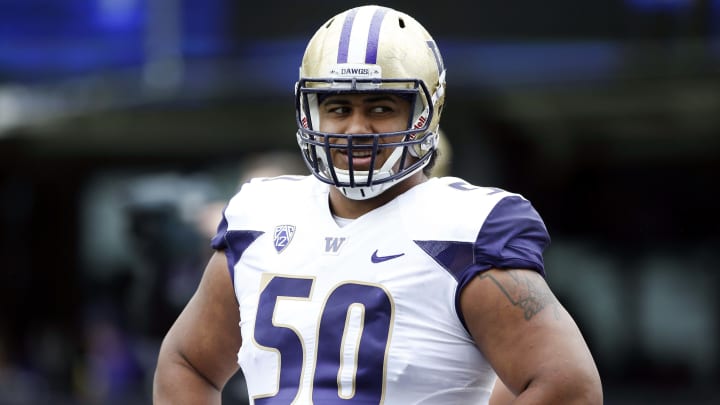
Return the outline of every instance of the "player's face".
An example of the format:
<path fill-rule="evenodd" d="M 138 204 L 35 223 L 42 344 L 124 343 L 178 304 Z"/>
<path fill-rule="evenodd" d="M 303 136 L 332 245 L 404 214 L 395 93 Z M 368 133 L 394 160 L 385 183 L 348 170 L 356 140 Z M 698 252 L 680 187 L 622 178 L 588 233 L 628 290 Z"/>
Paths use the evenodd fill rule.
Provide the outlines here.
<path fill-rule="evenodd" d="M 342 94 L 328 96 L 321 104 L 319 109 L 320 119 L 320 130 L 323 132 L 345 134 L 371 134 L 393 132 L 407 130 L 411 108 L 410 101 L 392 94 L 370 93 L 366 94 Z M 353 151 L 352 161 L 354 170 L 369 170 L 371 159 L 371 149 L 357 149 Z M 344 147 L 331 150 L 334 165 L 340 169 L 349 169 L 349 158 Z M 382 165 L 395 148 L 379 148 L 375 163 L 376 168 Z M 372 137 L 364 138 L 360 137 L 353 140 L 353 145 L 372 144 Z M 379 143 L 385 143 L 398 142 L 402 140 L 402 136 L 395 137 L 381 137 Z M 331 143 L 346 144 L 347 139 L 332 138 Z"/>

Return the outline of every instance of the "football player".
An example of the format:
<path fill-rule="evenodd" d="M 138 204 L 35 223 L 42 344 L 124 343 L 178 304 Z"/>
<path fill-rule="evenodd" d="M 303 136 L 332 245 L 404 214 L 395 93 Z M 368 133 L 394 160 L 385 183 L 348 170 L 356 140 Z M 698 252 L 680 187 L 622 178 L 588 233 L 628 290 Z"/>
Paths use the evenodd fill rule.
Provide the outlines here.
<path fill-rule="evenodd" d="M 212 246 L 216 249 L 196 293 L 163 340 L 155 376 L 154 397 L 157 404 L 219 403 L 224 384 L 241 366 L 253 404 L 488 404 L 496 380 L 509 394 L 496 396 L 520 404 L 602 404 L 601 384 L 594 360 L 575 322 L 554 296 L 544 279 L 543 250 L 550 241 L 545 225 L 529 201 L 522 196 L 496 188 L 479 187 L 455 177 L 430 177 L 430 170 L 437 155 L 439 124 L 445 98 L 445 67 L 436 43 L 424 28 L 411 16 L 386 7 L 364 6 L 345 11 L 324 23 L 308 43 L 295 90 L 298 128 L 297 141 L 311 175 L 257 178 L 245 184 L 228 204 Z"/>

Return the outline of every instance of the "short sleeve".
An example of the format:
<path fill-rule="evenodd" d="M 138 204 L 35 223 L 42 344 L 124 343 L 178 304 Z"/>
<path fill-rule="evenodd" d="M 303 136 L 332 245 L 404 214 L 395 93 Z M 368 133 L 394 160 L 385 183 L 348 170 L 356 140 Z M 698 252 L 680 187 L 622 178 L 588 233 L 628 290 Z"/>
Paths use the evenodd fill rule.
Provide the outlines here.
<path fill-rule="evenodd" d="M 550 238 L 544 222 L 529 201 L 519 196 L 510 196 L 499 201 L 489 214 L 479 232 L 474 245 L 475 264 L 489 268 L 518 268 L 535 270 L 544 275 L 543 252 L 550 242 Z"/>
<path fill-rule="evenodd" d="M 216 250 L 225 250 L 227 247 L 227 243 L 226 236 L 228 228 L 228 222 L 225 214 L 227 207 L 223 212 L 221 220 L 217 228 L 217 231 L 215 235 L 211 240 L 211 247 Z"/>
<path fill-rule="evenodd" d="M 515 195 L 503 198 L 493 207 L 483 224 L 472 247 L 473 264 L 463 269 L 462 274 L 457 276 L 459 284 L 458 293 L 477 275 L 492 268 L 505 269 L 513 268 L 534 270 L 545 276 L 543 257 L 543 252 L 550 242 L 550 238 L 544 223 L 540 216 L 529 201 L 520 196 Z"/>

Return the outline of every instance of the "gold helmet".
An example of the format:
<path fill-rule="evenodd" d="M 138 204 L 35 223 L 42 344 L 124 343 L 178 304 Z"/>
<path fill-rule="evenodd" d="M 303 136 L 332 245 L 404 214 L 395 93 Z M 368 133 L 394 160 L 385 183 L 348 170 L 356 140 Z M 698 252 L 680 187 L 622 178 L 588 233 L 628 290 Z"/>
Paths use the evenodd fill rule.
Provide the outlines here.
<path fill-rule="evenodd" d="M 335 186 L 348 197 L 354 199 L 366 199 L 376 196 L 393 185 L 422 169 L 427 165 L 438 143 L 438 129 L 445 93 L 445 70 L 439 50 L 429 33 L 413 17 L 390 8 L 371 5 L 354 8 L 337 15 L 322 25 L 309 42 L 304 55 L 296 88 L 296 115 L 298 127 L 297 139 L 306 163 L 315 176 L 322 181 Z M 405 131 L 371 134 L 342 134 L 320 132 L 318 104 L 326 94 L 351 93 L 393 93 L 411 101 L 413 111 Z M 370 170 L 354 170 L 352 165 L 346 170 L 335 167 L 330 152 L 331 148 L 345 148 L 351 155 L 353 147 L 373 150 Z M 395 148 L 382 167 L 376 167 L 375 158 L 380 148 Z M 383 137 L 403 135 L 401 142 L 383 143 L 378 141 Z M 352 139 L 364 138 L 365 142 L 353 145 Z M 341 137 L 346 142 L 333 142 Z"/>

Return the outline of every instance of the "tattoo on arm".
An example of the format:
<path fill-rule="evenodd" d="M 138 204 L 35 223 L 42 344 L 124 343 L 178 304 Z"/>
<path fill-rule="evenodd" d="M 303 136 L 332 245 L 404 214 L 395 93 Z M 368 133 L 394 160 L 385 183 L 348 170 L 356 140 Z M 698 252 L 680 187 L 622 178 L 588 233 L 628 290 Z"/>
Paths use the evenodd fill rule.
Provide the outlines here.
<path fill-rule="evenodd" d="M 525 319 L 529 320 L 535 315 L 544 309 L 546 306 L 555 302 L 553 294 L 548 289 L 538 286 L 535 281 L 522 272 L 508 270 L 504 273 L 510 276 L 502 281 L 487 272 L 483 273 L 478 276 L 482 279 L 490 279 L 500 290 L 505 295 L 512 305 L 518 307 L 523 310 Z"/>

